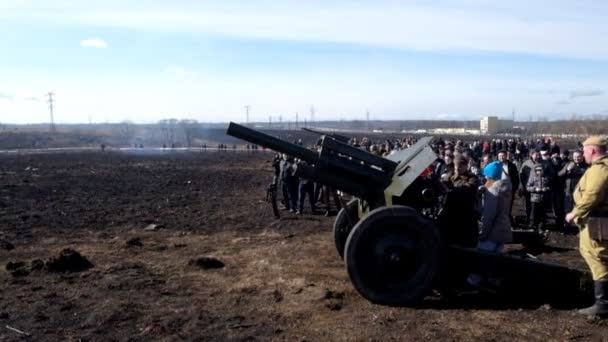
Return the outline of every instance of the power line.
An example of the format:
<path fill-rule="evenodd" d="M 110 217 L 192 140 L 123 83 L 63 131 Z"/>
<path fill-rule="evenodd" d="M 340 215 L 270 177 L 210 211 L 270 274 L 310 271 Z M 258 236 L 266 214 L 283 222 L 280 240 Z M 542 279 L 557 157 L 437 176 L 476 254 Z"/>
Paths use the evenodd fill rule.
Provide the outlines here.
<path fill-rule="evenodd" d="M 50 131 L 51 133 L 55 133 L 56 131 L 56 129 L 54 121 L 54 110 L 53 103 L 54 105 L 54 100 L 53 96 L 55 96 L 54 92 L 49 91 L 47 94 L 49 106 L 50 116 Z"/>

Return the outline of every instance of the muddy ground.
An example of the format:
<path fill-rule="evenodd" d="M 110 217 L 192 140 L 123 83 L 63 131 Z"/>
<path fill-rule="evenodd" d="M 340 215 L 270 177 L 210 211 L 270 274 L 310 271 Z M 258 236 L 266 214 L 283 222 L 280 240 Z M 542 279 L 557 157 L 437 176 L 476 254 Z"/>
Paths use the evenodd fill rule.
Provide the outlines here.
<path fill-rule="evenodd" d="M 608 340 L 608 323 L 576 316 L 571 308 L 558 309 L 542 303 L 507 305 L 500 299 L 487 294 L 453 303 L 432 295 L 418 308 L 393 308 L 370 304 L 355 291 L 335 250 L 330 232 L 332 219 L 317 215 L 284 215 L 281 220 L 275 220 L 267 203 L 262 201 L 271 171 L 268 153 L 193 153 L 133 154 L 92 152 L 86 153 L 0 156 L 0 340 L 122 341 L 179 340 L 242 340 L 330 341 L 349 340 Z M 552 234 L 548 242 L 567 248 L 541 257 L 581 266 L 581 260 L 575 250 L 576 237 Z M 58 258 L 65 248 L 75 249 L 93 265 L 70 263 Z M 63 272 L 71 267 L 77 272 Z"/>

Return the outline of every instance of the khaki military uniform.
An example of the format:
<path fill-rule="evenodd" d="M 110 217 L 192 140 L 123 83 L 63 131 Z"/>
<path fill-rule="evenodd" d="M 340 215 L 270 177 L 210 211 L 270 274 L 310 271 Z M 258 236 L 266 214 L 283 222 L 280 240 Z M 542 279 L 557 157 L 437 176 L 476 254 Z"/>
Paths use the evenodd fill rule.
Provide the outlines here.
<path fill-rule="evenodd" d="M 608 220 L 608 156 L 601 159 L 594 161 L 581 178 L 573 194 L 575 206 L 572 212 L 574 213 L 574 222 L 581 228 L 580 237 L 580 252 L 591 270 L 594 281 L 602 280 L 607 282 L 608 278 L 608 237 L 599 240 L 590 234 L 589 222 L 602 216 L 602 220 Z"/>

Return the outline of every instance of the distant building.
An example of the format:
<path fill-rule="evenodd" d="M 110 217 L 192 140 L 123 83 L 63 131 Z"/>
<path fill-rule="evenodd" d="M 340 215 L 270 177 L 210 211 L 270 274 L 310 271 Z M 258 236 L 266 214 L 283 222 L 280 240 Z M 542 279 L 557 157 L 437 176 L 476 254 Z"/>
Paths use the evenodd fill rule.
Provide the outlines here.
<path fill-rule="evenodd" d="M 514 120 L 502 120 L 497 117 L 493 116 L 483 117 L 480 121 L 480 130 L 481 134 L 494 134 L 506 131 L 512 129 L 514 125 Z"/>

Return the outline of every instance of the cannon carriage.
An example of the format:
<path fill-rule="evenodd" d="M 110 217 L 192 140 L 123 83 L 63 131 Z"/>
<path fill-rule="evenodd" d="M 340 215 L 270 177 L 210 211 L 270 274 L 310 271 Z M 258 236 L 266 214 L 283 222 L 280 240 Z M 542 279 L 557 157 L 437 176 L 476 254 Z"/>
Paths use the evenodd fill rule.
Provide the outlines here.
<path fill-rule="evenodd" d="M 321 135 L 317 152 L 282 140 L 241 125 L 230 123 L 227 134 L 306 161 L 306 166 L 298 169 L 299 175 L 353 196 L 351 200 L 340 210 L 334 222 L 333 235 L 337 251 L 344 261 L 348 275 L 356 290 L 364 297 L 374 303 L 395 306 L 414 305 L 424 298 L 431 290 L 447 290 L 473 272 L 484 274 L 490 270 L 497 277 L 514 281 L 524 281 L 540 288 L 546 293 L 560 293 L 569 288 L 580 290 L 586 275 L 573 268 L 541 262 L 537 260 L 505 255 L 493 255 L 455 244 L 441 230 L 430 211 L 437 203 L 437 198 L 442 189 L 436 182 L 420 175 L 438 158 L 430 146 L 432 137 L 421 138 L 415 145 L 384 158 L 349 145 L 343 136 Z M 534 233 L 514 230 L 516 242 L 538 243 L 543 238 Z"/>

